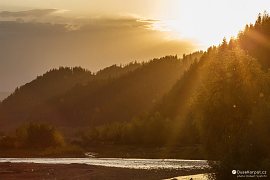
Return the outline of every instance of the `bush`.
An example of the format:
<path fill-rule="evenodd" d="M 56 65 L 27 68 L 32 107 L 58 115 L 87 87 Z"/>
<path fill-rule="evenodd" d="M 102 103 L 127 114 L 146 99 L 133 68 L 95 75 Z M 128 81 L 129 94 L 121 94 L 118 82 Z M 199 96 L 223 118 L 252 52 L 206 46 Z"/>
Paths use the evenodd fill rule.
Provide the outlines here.
<path fill-rule="evenodd" d="M 22 143 L 22 146 L 29 148 L 35 148 L 39 149 L 42 148 L 55 147 L 62 146 L 65 144 L 64 139 L 60 132 L 59 132 L 53 127 L 45 124 L 31 123 L 18 129 L 17 130 L 17 136 L 18 140 Z"/>

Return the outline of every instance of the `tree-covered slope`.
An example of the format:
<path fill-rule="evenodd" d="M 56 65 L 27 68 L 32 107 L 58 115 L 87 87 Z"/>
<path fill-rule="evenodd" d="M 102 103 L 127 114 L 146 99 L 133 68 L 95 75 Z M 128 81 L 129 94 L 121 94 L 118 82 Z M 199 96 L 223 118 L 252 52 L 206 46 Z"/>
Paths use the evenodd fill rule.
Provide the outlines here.
<path fill-rule="evenodd" d="M 8 97 L 4 101 L 0 103 L 0 118 L 3 130 L 5 126 L 12 126 L 17 125 L 17 122 L 23 122 L 31 116 L 37 109 L 37 107 L 43 106 L 48 101 L 68 92 L 71 89 L 77 86 L 85 86 L 91 82 L 95 80 L 101 80 L 111 78 L 116 78 L 121 76 L 138 68 L 142 64 L 136 63 L 131 63 L 127 65 L 122 67 L 114 65 L 103 70 L 100 70 L 96 75 L 87 70 L 80 67 L 69 68 L 67 67 L 61 67 L 58 69 L 53 69 L 38 77 L 34 80 L 18 88 Z"/>
<path fill-rule="evenodd" d="M 3 126 L 14 126 L 30 121 L 38 121 L 50 123 L 63 127 L 73 127 L 75 126 L 82 127 L 119 121 L 130 121 L 133 117 L 147 112 L 160 100 L 163 95 L 169 91 L 176 81 L 180 78 L 182 74 L 196 58 L 200 58 L 201 52 L 196 52 L 192 56 L 188 55 L 182 61 L 175 56 L 169 56 L 162 58 L 153 60 L 143 64 L 133 63 L 123 67 L 116 66 L 112 66 L 100 71 L 94 75 L 80 68 L 73 69 L 65 68 L 54 70 L 21 87 L 2 103 L 1 111 L 1 115 Z"/>

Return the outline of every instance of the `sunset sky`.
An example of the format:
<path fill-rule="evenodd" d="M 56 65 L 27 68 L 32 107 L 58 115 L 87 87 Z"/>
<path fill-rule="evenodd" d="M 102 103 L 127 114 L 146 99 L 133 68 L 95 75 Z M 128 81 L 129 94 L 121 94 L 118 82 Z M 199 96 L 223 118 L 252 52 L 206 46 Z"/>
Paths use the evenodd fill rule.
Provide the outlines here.
<path fill-rule="evenodd" d="M 270 0 L 136 0 L 132 1 L 120 0 L 8 0 L 0 0 L 0 7 L 0 91 L 13 91 L 15 87 L 22 85 L 48 70 L 60 66 L 81 66 L 94 71 L 113 64 L 124 64 L 135 60 L 140 61 L 171 54 L 180 56 L 184 53 L 189 53 L 195 50 L 204 49 L 211 45 L 217 45 L 224 37 L 228 38 L 237 34 L 247 24 L 254 22 L 258 14 L 270 10 Z"/>

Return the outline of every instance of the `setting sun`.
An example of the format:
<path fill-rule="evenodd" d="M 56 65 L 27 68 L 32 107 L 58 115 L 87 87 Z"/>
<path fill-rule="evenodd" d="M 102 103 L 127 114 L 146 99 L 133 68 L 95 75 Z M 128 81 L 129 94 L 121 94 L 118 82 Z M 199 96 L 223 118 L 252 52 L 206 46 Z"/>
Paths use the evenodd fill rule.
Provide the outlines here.
<path fill-rule="evenodd" d="M 163 10 L 161 14 L 156 14 L 160 20 L 153 24 L 154 29 L 157 29 L 169 32 L 171 38 L 189 39 L 196 42 L 200 48 L 205 48 L 209 46 L 219 44 L 224 37 L 228 39 L 233 36 L 236 37 L 240 30 L 244 29 L 245 25 L 255 21 L 259 13 L 269 10 L 270 6 L 270 0 L 260 0 L 258 1 L 248 0 L 182 0 L 171 0 L 166 2 L 160 1 L 159 6 L 167 8 L 165 14 Z"/>

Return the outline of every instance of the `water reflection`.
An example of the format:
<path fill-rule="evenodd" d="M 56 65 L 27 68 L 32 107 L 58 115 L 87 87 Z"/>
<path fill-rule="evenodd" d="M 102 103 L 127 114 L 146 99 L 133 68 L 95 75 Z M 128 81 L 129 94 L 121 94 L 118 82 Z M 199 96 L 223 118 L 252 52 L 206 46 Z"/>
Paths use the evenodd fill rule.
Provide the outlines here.
<path fill-rule="evenodd" d="M 23 163 L 30 163 L 53 164 L 73 164 L 71 163 L 82 164 L 110 167 L 126 168 L 137 169 L 201 169 L 206 168 L 208 167 L 207 162 L 208 161 L 202 160 L 190 160 L 168 159 L 138 159 L 118 158 L 0 158 L 0 162 Z"/>

